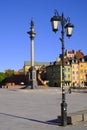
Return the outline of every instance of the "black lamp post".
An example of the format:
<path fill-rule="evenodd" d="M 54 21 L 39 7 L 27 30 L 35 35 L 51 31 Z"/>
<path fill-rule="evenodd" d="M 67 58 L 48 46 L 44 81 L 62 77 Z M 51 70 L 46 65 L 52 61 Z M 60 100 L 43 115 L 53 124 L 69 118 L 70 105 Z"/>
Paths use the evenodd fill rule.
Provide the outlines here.
<path fill-rule="evenodd" d="M 55 10 L 55 15 L 51 18 L 50 22 L 51 20 L 52 25 L 52 29 L 55 33 L 56 31 L 57 33 L 58 29 L 59 22 L 61 22 L 62 30 L 61 32 L 62 36 L 60 39 L 62 43 L 62 96 L 61 111 L 61 124 L 62 126 L 66 126 L 67 124 L 67 105 L 66 101 L 65 88 L 64 86 L 65 84 L 64 68 L 64 38 L 65 28 L 66 30 L 66 35 L 69 37 L 73 36 L 72 35 L 72 31 L 74 27 L 70 22 L 70 18 L 65 19 L 67 18 L 65 18 L 63 12 L 61 17 L 60 15 L 59 17 L 57 10 Z"/>

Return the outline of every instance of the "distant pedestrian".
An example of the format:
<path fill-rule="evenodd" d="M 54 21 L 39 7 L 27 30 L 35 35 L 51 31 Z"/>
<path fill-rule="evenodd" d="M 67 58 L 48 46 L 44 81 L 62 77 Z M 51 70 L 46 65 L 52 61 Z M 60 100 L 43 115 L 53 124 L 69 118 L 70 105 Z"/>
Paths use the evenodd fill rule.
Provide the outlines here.
<path fill-rule="evenodd" d="M 70 95 L 71 93 L 71 87 L 69 87 L 68 92 Z"/>

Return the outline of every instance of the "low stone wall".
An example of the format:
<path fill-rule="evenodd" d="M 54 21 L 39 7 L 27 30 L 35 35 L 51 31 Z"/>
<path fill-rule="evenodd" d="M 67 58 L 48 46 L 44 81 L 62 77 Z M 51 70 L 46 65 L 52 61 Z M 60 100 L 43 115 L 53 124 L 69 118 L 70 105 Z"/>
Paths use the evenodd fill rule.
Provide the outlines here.
<path fill-rule="evenodd" d="M 81 110 L 83 111 L 79 111 L 72 113 L 67 114 L 67 125 L 71 125 L 69 124 L 73 125 L 80 122 L 87 121 L 87 110 Z M 58 123 L 59 121 L 61 125 L 61 116 L 58 116 Z"/>
<path fill-rule="evenodd" d="M 22 85 L 15 85 L 15 83 L 8 83 L 5 85 L 1 87 L 4 88 L 24 88 L 26 86 Z"/>

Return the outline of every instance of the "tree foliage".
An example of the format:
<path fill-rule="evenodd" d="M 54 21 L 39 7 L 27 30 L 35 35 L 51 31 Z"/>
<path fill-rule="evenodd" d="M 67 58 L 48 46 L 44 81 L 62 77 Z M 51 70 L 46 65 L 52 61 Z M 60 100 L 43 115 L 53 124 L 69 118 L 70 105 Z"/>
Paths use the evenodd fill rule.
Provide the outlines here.
<path fill-rule="evenodd" d="M 10 76 L 14 75 L 14 70 L 11 70 L 9 69 L 5 71 L 5 76 L 8 77 L 12 77 Z"/>
<path fill-rule="evenodd" d="M 5 73 L 1 72 L 0 73 L 0 82 L 5 79 Z"/>

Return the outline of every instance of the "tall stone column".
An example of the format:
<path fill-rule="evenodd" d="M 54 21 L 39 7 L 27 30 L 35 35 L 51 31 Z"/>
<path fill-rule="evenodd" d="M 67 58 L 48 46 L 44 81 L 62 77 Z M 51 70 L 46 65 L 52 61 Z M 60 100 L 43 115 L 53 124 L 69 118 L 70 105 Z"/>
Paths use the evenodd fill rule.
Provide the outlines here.
<path fill-rule="evenodd" d="M 35 67 L 34 62 L 34 38 L 36 34 L 36 32 L 34 32 L 34 22 L 31 20 L 30 26 L 31 24 L 30 30 L 31 31 L 27 32 L 30 36 L 31 44 L 31 49 L 30 47 L 31 56 L 30 54 L 31 58 L 31 66 L 29 70 L 29 79 L 31 82 L 31 89 L 37 88 L 37 76 Z"/>

